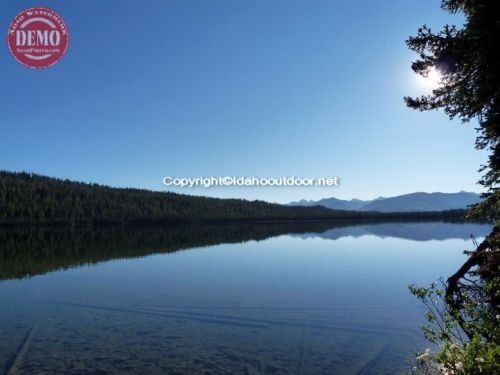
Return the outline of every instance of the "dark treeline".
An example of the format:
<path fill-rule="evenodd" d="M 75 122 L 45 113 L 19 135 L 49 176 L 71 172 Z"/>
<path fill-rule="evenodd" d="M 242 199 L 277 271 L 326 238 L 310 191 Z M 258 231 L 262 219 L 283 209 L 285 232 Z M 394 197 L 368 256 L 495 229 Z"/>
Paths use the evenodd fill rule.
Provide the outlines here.
<path fill-rule="evenodd" d="M 122 259 L 140 257 L 155 254 L 164 254 L 186 249 L 197 248 L 225 243 L 238 243 L 254 240 L 261 240 L 285 234 L 326 233 L 331 230 L 367 224 L 383 224 L 383 221 L 361 221 L 354 223 L 350 220 L 329 221 L 262 222 L 195 224 L 181 224 L 138 226 L 113 226 L 105 228 L 77 228 L 68 230 L 64 228 L 22 228 L 0 229 L 0 280 L 31 277 L 53 271 L 97 263 L 115 259 Z"/>
<path fill-rule="evenodd" d="M 250 201 L 238 199 L 223 199 L 184 195 L 170 192 L 158 192 L 136 189 L 113 188 L 105 186 L 58 179 L 27 173 L 19 173 L 0 171 L 0 225 L 25 225 L 135 223 L 203 221 L 244 221 L 267 220 L 319 220 L 364 219 L 455 218 L 463 217 L 466 210 L 455 210 L 439 212 L 399 213 L 388 213 L 353 211 L 334 210 L 319 206 L 311 207 L 292 207 L 260 201 Z"/>

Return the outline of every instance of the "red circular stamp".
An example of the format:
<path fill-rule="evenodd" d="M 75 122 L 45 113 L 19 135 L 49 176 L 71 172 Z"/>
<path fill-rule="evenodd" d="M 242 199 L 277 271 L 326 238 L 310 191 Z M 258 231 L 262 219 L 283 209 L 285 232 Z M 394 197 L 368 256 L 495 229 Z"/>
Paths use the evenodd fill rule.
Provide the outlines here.
<path fill-rule="evenodd" d="M 7 34 L 7 42 L 10 52 L 17 61 L 27 67 L 39 69 L 49 67 L 57 63 L 67 50 L 69 39 L 68 29 L 65 22 L 56 12 L 51 9 L 43 7 L 33 7 L 22 11 L 15 17 L 9 26 Z"/>

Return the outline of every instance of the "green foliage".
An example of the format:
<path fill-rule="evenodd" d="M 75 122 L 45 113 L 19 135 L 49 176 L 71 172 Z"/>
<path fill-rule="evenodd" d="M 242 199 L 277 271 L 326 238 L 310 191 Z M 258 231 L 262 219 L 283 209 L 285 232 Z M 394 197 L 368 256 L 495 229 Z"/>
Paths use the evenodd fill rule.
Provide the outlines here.
<path fill-rule="evenodd" d="M 278 220 L 335 219 L 363 219 L 448 218 L 459 218 L 464 216 L 465 210 L 452 210 L 447 212 L 399 213 L 385 213 L 332 210 L 321 206 L 309 207 L 292 207 L 260 201 L 249 201 L 238 199 L 220 199 L 135 189 L 122 189 L 57 179 L 26 173 L 0 172 L 0 224 L 77 224 L 199 221 Z"/>
<path fill-rule="evenodd" d="M 472 333 L 470 339 L 462 330 L 454 310 L 450 308 L 445 299 L 445 291 L 434 283 L 428 288 L 410 286 L 410 292 L 418 298 L 427 308 L 425 316 L 428 323 L 423 329 L 426 338 L 438 348 L 434 353 L 429 349 L 416 355 L 417 365 L 411 373 L 418 374 L 461 374 L 465 375 L 486 374 L 500 374 L 500 347 L 499 343 L 500 335 L 499 325 L 500 315 L 494 313 L 495 307 L 487 303 L 477 304 L 473 298 L 467 298 L 461 313 L 467 315 L 467 322 L 468 328 Z M 493 287 L 484 285 L 485 288 Z"/>

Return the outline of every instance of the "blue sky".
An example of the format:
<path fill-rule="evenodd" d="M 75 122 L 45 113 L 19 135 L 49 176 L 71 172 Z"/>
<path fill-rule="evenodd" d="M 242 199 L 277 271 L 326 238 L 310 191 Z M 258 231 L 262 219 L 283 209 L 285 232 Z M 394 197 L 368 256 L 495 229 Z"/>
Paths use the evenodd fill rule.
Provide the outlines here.
<path fill-rule="evenodd" d="M 65 19 L 71 36 L 67 54 L 57 65 L 45 70 L 30 70 L 15 62 L 5 44 L 0 50 L 0 79 L 2 91 L 0 103 L 0 169 L 27 171 L 88 182 L 162 190 L 162 176 L 341 177 L 341 186 L 332 188 L 206 188 L 175 190 L 189 194 L 258 199 L 280 202 L 328 197 L 368 199 L 420 191 L 479 191 L 477 168 L 487 160 L 485 154 L 474 149 L 475 125 L 452 122 L 441 112 L 422 113 L 405 108 L 402 96 L 422 93 L 429 89 L 408 67 L 415 57 L 403 41 L 424 23 L 436 28 L 447 22 L 461 23 L 440 10 L 438 0 L 386 1 L 274 1 L 195 0 L 113 1 L 0 1 L 0 29 L 5 31 L 14 16 L 23 8 L 40 5 L 53 8 Z"/>

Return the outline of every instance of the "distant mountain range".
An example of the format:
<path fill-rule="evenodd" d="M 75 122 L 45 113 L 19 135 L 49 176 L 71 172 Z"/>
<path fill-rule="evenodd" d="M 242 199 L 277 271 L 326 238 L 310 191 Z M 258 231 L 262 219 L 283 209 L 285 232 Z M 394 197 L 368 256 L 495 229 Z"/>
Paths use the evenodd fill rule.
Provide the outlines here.
<path fill-rule="evenodd" d="M 463 209 L 472 204 L 479 202 L 480 198 L 479 194 L 471 192 L 443 193 L 438 192 L 432 193 L 417 192 L 415 193 L 407 194 L 388 198 L 380 197 L 373 200 L 361 200 L 357 199 L 343 200 L 332 197 L 315 201 L 311 200 L 302 200 L 294 202 L 290 202 L 288 206 L 323 206 L 331 209 L 363 211 L 394 212 L 402 212 L 441 211 L 455 209 Z"/>

